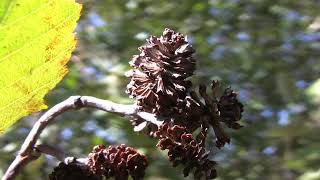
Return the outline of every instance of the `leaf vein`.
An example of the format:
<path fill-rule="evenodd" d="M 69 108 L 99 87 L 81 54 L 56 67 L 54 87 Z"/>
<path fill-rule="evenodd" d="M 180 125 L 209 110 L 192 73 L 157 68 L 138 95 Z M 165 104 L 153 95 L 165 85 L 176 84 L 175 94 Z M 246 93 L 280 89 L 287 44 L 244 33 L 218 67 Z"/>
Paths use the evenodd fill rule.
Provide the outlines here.
<path fill-rule="evenodd" d="M 71 50 L 73 49 L 71 48 L 67 49 L 65 49 L 59 52 L 56 56 L 52 58 L 52 60 L 46 62 L 35 68 L 34 70 L 36 70 L 45 66 L 49 63 L 51 63 L 57 59 L 57 57 L 58 57 L 66 52 L 70 51 Z M 21 78 L 10 84 L 1 88 L 0 87 L 0 92 L 5 89 L 11 89 L 7 87 L 9 87 L 16 83 L 17 82 L 22 80 L 23 79 L 27 79 L 28 76 L 22 76 Z M 1 111 L 3 107 L 1 107 L 0 110 Z"/>
<path fill-rule="evenodd" d="M 73 14 L 71 15 L 70 15 L 65 19 L 49 30 L 41 34 L 37 37 L 26 43 L 19 48 L 10 52 L 10 53 L 1 58 L 0 59 L 0 63 L 7 59 L 11 56 L 17 53 L 27 47 L 35 41 L 48 34 L 56 28 L 62 25 L 75 16 L 77 15 Z"/>
<path fill-rule="evenodd" d="M 6 8 L 3 15 L 0 20 L 0 24 L 4 23 L 3 22 L 3 21 L 8 14 L 9 9 L 11 8 L 14 0 L 10 0 L 12 1 L 9 1 L 9 3 Z"/>
<path fill-rule="evenodd" d="M 19 18 L 18 18 L 11 22 L 2 26 L 2 28 L 0 25 L 0 30 L 2 30 L 23 20 L 29 16 L 30 16 L 35 13 L 36 13 L 41 10 L 53 2 L 51 1 L 48 2 L 38 7 L 33 10 L 32 10 L 27 14 Z M 12 4 L 13 0 L 11 1 L 10 2 L 9 6 L 12 6 L 13 2 Z M 8 12 L 6 9 L 5 15 L 3 17 L 5 17 L 8 13 Z M 0 24 L 2 23 L 0 20 Z M 1 19 L 3 20 L 5 18 Z"/>

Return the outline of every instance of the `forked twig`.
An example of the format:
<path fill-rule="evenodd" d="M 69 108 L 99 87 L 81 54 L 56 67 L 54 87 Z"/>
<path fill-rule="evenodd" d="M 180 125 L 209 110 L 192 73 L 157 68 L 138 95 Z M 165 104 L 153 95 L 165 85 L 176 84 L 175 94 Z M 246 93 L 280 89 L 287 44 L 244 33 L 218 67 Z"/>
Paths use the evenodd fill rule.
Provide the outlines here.
<path fill-rule="evenodd" d="M 14 160 L 10 165 L 6 172 L 2 178 L 2 180 L 13 180 L 18 175 L 21 170 L 25 166 L 30 162 L 39 158 L 42 153 L 49 154 L 56 157 L 57 159 L 62 160 L 66 158 L 65 154 L 57 154 L 57 151 L 50 147 L 45 145 L 40 145 L 36 146 L 36 143 L 39 137 L 42 132 L 50 123 L 54 122 L 55 118 L 61 114 L 67 111 L 72 110 L 77 110 L 85 107 L 99 109 L 106 112 L 109 112 L 128 117 L 140 118 L 150 123 L 160 126 L 164 122 L 156 118 L 153 114 L 145 112 L 139 112 L 137 105 L 128 105 L 118 104 L 107 100 L 99 99 L 94 97 L 88 96 L 72 96 L 67 99 L 56 105 L 43 114 L 40 118 L 34 125 L 21 147 L 18 154 Z"/>

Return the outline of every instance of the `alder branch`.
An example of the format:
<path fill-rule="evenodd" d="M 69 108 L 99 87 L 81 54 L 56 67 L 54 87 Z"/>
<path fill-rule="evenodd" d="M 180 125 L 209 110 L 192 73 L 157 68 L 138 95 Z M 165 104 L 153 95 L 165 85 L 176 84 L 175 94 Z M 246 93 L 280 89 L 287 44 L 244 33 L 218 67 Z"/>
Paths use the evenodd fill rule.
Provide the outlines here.
<path fill-rule="evenodd" d="M 63 162 L 66 164 L 75 163 L 79 164 L 83 164 L 83 165 L 87 163 L 88 159 L 86 158 L 81 158 L 69 157 L 61 150 L 57 148 L 50 145 L 44 144 L 39 144 L 41 145 L 36 145 L 36 147 L 34 149 L 38 152 L 44 154 L 49 155 L 53 157 L 54 157 L 61 162 Z"/>
<path fill-rule="evenodd" d="M 61 150 L 57 148 L 50 145 L 44 144 L 39 144 L 41 145 L 36 145 L 34 149 L 39 152 L 45 154 L 50 155 L 54 157 L 58 160 L 60 161 L 64 161 L 67 157 L 67 155 Z"/>
<path fill-rule="evenodd" d="M 26 138 L 19 151 L 18 154 L 14 160 L 10 165 L 3 177 L 2 180 L 13 180 L 18 175 L 21 170 L 25 166 L 30 162 L 39 158 L 41 154 L 41 152 L 52 155 L 56 157 L 60 160 L 64 159 L 66 155 L 54 155 L 49 151 L 53 149 L 51 149 L 46 146 L 41 145 L 35 146 L 38 139 L 43 130 L 51 123 L 54 122 L 55 118 L 60 115 L 67 111 L 72 110 L 77 110 L 85 107 L 99 109 L 103 111 L 117 114 L 122 116 L 134 118 L 140 118 L 150 123 L 160 126 L 163 122 L 152 114 L 145 112 L 139 112 L 137 105 L 128 105 L 118 104 L 107 100 L 99 99 L 94 97 L 88 96 L 72 96 L 56 105 L 43 114 L 40 118 L 34 125 Z"/>

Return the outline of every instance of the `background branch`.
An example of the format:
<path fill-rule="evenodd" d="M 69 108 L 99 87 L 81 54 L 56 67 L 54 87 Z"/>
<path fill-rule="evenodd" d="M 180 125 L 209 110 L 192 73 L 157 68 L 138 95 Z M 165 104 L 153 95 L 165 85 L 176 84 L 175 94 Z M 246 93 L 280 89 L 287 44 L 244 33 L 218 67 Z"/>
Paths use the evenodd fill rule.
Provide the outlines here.
<path fill-rule="evenodd" d="M 16 177 L 23 167 L 27 165 L 30 162 L 39 158 L 42 153 L 40 152 L 52 155 L 56 157 L 60 160 L 65 159 L 65 154 L 55 154 L 57 151 L 50 147 L 46 145 L 41 145 L 35 146 L 38 139 L 43 130 L 58 116 L 63 113 L 69 110 L 77 110 L 81 108 L 86 107 L 98 109 L 108 112 L 114 113 L 123 116 L 134 118 L 140 118 L 146 121 L 154 124 L 158 126 L 162 124 L 163 121 L 158 120 L 153 114 L 145 112 L 139 112 L 137 105 L 127 105 L 119 104 L 106 100 L 104 100 L 89 96 L 72 96 L 56 105 L 43 114 L 40 118 L 34 125 L 21 147 L 18 154 L 14 160 L 10 165 L 3 177 L 2 180 L 12 180 Z"/>

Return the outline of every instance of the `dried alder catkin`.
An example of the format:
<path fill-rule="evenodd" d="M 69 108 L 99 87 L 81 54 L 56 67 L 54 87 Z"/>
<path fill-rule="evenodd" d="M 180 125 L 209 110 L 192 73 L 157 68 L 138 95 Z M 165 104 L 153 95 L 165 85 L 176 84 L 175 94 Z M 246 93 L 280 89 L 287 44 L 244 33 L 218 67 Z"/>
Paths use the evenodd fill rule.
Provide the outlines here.
<path fill-rule="evenodd" d="M 118 146 L 110 146 L 107 148 L 103 145 L 95 146 L 92 151 L 88 156 L 88 165 L 92 171 L 96 174 L 103 175 L 107 178 L 113 177 L 117 180 L 128 180 L 129 175 L 135 180 L 139 180 L 143 178 L 145 174 L 145 170 L 148 164 L 145 156 L 138 153 L 134 148 L 128 147 L 123 144 Z"/>
<path fill-rule="evenodd" d="M 131 80 L 127 87 L 127 93 L 136 99 L 138 104 L 143 111 L 154 113 L 158 115 L 170 115 L 174 112 L 172 108 L 180 101 L 181 101 L 186 97 L 187 91 L 191 86 L 191 82 L 185 79 L 192 75 L 195 69 L 195 62 L 192 56 L 194 50 L 181 33 L 176 33 L 169 29 L 165 29 L 162 36 L 159 39 L 153 36 L 147 39 L 147 44 L 139 48 L 140 54 L 134 56 L 130 62 L 130 65 L 134 68 L 128 74 Z"/>
<path fill-rule="evenodd" d="M 166 28 L 160 38 L 153 36 L 147 39 L 147 43 L 139 48 L 140 54 L 134 56 L 130 62 L 133 69 L 126 74 L 130 77 L 130 82 L 127 86 L 126 92 L 135 99 L 137 105 L 141 111 L 152 113 L 165 121 L 160 127 L 149 123 L 146 124 L 149 135 L 160 139 L 157 146 L 162 150 L 168 150 L 168 157 L 174 166 L 181 165 L 184 167 L 183 173 L 186 177 L 192 169 L 196 180 L 201 178 L 210 179 L 215 178 L 217 174 L 214 167 L 216 163 L 208 158 L 209 151 L 205 149 L 205 144 L 207 137 L 208 129 L 212 127 L 216 140 L 216 146 L 221 149 L 226 143 L 230 143 L 230 138 L 223 128 L 224 124 L 228 127 L 234 129 L 238 129 L 242 126 L 238 123 L 242 116 L 243 106 L 237 99 L 237 93 L 227 87 L 221 95 L 220 91 L 221 87 L 218 81 L 212 81 L 210 93 L 208 93 L 206 85 L 200 85 L 198 91 L 195 91 L 188 77 L 193 76 L 195 69 L 195 59 L 192 57 L 195 51 L 187 41 L 187 38 L 182 34 Z M 133 125 L 142 129 L 139 125 L 146 121 L 139 119 L 132 119 Z"/>
<path fill-rule="evenodd" d="M 68 164 L 61 162 L 54 170 L 49 176 L 49 180 L 99 180 L 113 178 L 116 180 L 128 180 L 129 176 L 131 176 L 133 180 L 140 180 L 144 177 L 146 168 L 148 164 L 145 156 L 140 154 L 133 148 L 122 144 L 123 145 L 115 146 L 112 145 L 107 148 L 103 145 L 99 145 L 94 147 L 92 152 L 88 155 L 86 163 L 82 163 L 72 162 Z"/>
<path fill-rule="evenodd" d="M 184 171 L 183 169 L 184 176 L 188 176 L 190 171 L 194 169 L 194 176 L 198 178 L 203 176 L 207 179 L 215 178 L 217 174 L 214 168 L 215 162 L 208 159 L 208 153 L 203 146 L 206 135 L 207 129 L 203 129 L 197 138 L 193 137 L 192 133 L 188 132 L 186 128 L 182 126 L 176 125 L 170 125 L 169 123 L 165 123 L 160 127 L 158 132 L 156 133 L 159 139 L 157 146 L 162 150 L 168 150 L 168 154 L 169 160 L 173 162 L 173 166 L 177 166 L 181 164 L 184 165 Z"/>
<path fill-rule="evenodd" d="M 101 180 L 103 179 L 102 176 L 95 174 L 90 170 L 88 166 L 81 164 L 74 163 L 66 164 L 64 162 L 60 162 L 58 166 L 54 168 L 53 172 L 49 175 L 49 180 Z"/>

